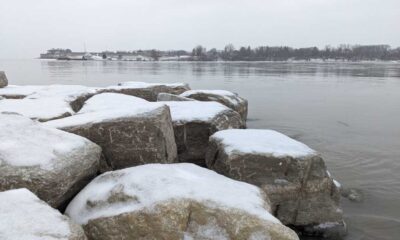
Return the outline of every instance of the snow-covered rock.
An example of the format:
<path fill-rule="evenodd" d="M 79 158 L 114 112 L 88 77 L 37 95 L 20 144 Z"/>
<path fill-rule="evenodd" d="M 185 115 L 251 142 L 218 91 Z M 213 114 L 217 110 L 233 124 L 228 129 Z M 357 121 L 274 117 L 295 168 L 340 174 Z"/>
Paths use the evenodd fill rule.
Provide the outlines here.
<path fill-rule="evenodd" d="M 87 235 L 91 239 L 105 240 L 120 239 L 245 239 L 293 240 L 298 238 L 294 232 L 281 224 L 278 220 L 269 213 L 269 207 L 267 199 L 263 192 L 257 187 L 243 182 L 232 180 L 207 169 L 192 164 L 182 163 L 180 164 L 149 164 L 106 173 L 99 176 L 83 189 L 71 202 L 67 208 L 66 212 L 76 223 L 82 224 Z"/>
<path fill-rule="evenodd" d="M 32 119 L 36 119 L 40 121 L 46 121 L 66 117 L 75 113 L 75 111 L 79 110 L 85 100 L 96 93 L 97 89 L 76 85 L 56 85 L 42 86 L 39 85 L 35 86 L 10 86 L 0 89 L 0 96 L 7 98 L 0 103 L 0 112 L 15 112 L 28 117 Z"/>
<path fill-rule="evenodd" d="M 3 88 L 7 86 L 8 84 L 8 80 L 4 71 L 0 71 L 0 88 Z"/>
<path fill-rule="evenodd" d="M 103 93 L 94 96 L 85 102 L 81 110 L 76 114 L 70 117 L 47 122 L 44 124 L 54 127 L 85 137 L 98 144 L 102 147 L 106 163 L 112 169 L 117 169 L 149 163 L 168 163 L 175 162 L 177 158 L 177 153 L 169 108 L 161 103 L 152 103 L 140 98 L 116 93 Z"/>
<path fill-rule="evenodd" d="M 0 191 L 18 188 L 27 188 L 36 194 L 42 199 L 54 207 L 60 207 L 64 204 L 81 189 L 85 186 L 87 182 L 97 174 L 101 152 L 101 148 L 88 140 L 79 136 L 48 127 L 20 115 L 9 113 L 11 114 L 0 114 Z"/>
<path fill-rule="evenodd" d="M 241 116 L 244 123 L 245 123 L 247 119 L 248 109 L 248 101 L 237 94 L 229 91 L 223 90 L 190 90 L 181 94 L 180 96 L 193 99 L 200 101 L 215 101 L 220 103 L 238 112 Z"/>
<path fill-rule="evenodd" d="M 190 98 L 182 97 L 178 95 L 167 93 L 159 93 L 157 97 L 157 101 L 159 102 L 166 101 L 195 101 L 195 100 Z"/>
<path fill-rule="evenodd" d="M 184 83 L 156 83 L 134 82 L 124 82 L 119 84 L 116 86 L 110 86 L 98 91 L 103 92 L 110 92 L 121 93 L 142 98 L 151 101 L 157 101 L 157 97 L 159 93 L 169 93 L 173 94 L 178 95 L 190 89 L 189 85 Z"/>
<path fill-rule="evenodd" d="M 239 114 L 236 112 L 219 103 L 215 102 L 187 101 L 166 101 L 161 103 L 167 104 L 170 107 L 176 143 L 178 148 L 178 157 L 180 162 L 189 162 L 204 166 L 205 164 L 204 160 L 209 138 L 212 134 L 220 130 L 234 128 L 239 128 L 243 127 L 243 123 Z"/>
<path fill-rule="evenodd" d="M 332 178 L 328 175 L 324 161 L 316 152 L 304 144 L 275 131 L 269 130 L 238 129 L 220 131 L 210 137 L 210 142 L 206 157 L 206 163 L 209 168 L 228 177 L 260 186 L 268 195 L 271 201 L 274 213 L 283 223 L 299 227 L 312 226 L 328 222 L 335 223 L 345 228 L 339 203 L 340 194 Z"/>
<path fill-rule="evenodd" d="M 14 190 L 0 192 L 0 239 L 5 240 L 85 240 L 87 239 L 81 226 L 74 223 L 67 217 L 49 206 L 27 189 L 16 189 Z"/>

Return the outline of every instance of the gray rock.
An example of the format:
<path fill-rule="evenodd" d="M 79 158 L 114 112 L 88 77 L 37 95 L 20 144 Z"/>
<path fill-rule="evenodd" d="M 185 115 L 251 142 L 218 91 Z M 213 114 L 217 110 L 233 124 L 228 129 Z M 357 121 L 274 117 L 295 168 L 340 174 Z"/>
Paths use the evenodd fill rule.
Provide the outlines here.
<path fill-rule="evenodd" d="M 107 92 L 120 93 L 137 97 L 142 98 L 149 101 L 157 101 L 157 97 L 159 93 L 168 93 L 178 95 L 190 89 L 189 84 L 181 83 L 155 83 L 133 82 L 124 82 L 119 84 L 116 86 L 111 86 L 103 89 L 99 89 L 98 92 L 101 93 Z"/>
<path fill-rule="evenodd" d="M 226 106 L 239 113 L 242 118 L 242 121 L 245 123 L 247 119 L 248 109 L 248 102 L 246 99 L 242 98 L 237 94 L 229 91 L 223 90 L 190 90 L 181 94 L 180 96 L 194 99 L 200 101 L 215 101 L 220 103 Z"/>
<path fill-rule="evenodd" d="M 38 239 L 67 240 L 85 240 L 87 239 L 81 226 L 78 225 L 70 220 L 70 219 L 48 205 L 27 189 L 17 189 L 0 192 L 0 238 L 5 240 Z"/>
<path fill-rule="evenodd" d="M 297 235 L 290 229 L 281 224 L 278 220 L 269 213 L 269 207 L 267 199 L 261 189 L 249 184 L 232 180 L 207 169 L 191 164 L 149 164 L 106 173 L 99 176 L 75 197 L 66 210 L 66 214 L 78 223 L 82 225 L 89 239 L 106 240 L 129 239 L 162 239 L 181 240 L 185 239 L 202 240 L 228 240 L 259 239 L 282 240 L 298 240 Z"/>
<path fill-rule="evenodd" d="M 46 125 L 58 128 L 87 138 L 101 146 L 103 150 L 105 163 L 102 163 L 102 171 L 110 169 L 119 169 L 149 163 L 171 163 L 176 161 L 177 157 L 177 152 L 169 108 L 163 104 L 159 103 L 151 103 L 139 98 L 122 94 L 110 93 L 102 93 L 94 96 L 85 102 L 81 110 L 75 115 L 62 119 L 46 122 Z"/>
<path fill-rule="evenodd" d="M 175 140 L 177 145 L 179 162 L 188 162 L 197 164 L 205 167 L 205 155 L 208 144 L 209 137 L 214 133 L 221 130 L 235 128 L 243 128 L 244 125 L 239 114 L 217 102 L 185 101 L 175 102 L 168 101 L 164 102 L 161 102 L 166 104 L 170 107 L 175 136 Z"/>
<path fill-rule="evenodd" d="M 58 208 L 63 208 L 68 201 L 88 183 L 92 178 L 96 176 L 98 171 L 101 152 L 101 148 L 95 144 L 84 138 L 52 128 L 46 127 L 25 117 L 15 114 L 0 114 L 0 158 L 0 191 L 18 188 L 27 188 L 52 206 Z"/>
<path fill-rule="evenodd" d="M 157 99 L 158 102 L 165 101 L 195 101 L 195 100 L 190 98 L 182 97 L 181 96 L 168 93 L 159 93 Z"/>
<path fill-rule="evenodd" d="M 333 230 L 339 233 L 346 230 L 336 231 L 340 225 L 344 228 L 342 212 L 339 206 L 340 193 L 333 180 L 327 172 L 324 161 L 316 152 L 305 145 L 277 132 L 269 130 L 248 130 L 227 130 L 218 132 L 210 137 L 209 149 L 206 155 L 206 161 L 207 167 L 234 179 L 254 184 L 265 190 L 271 201 L 274 215 L 286 225 L 291 225 L 301 229 L 307 226 L 308 230 L 316 229 L 314 233 L 308 232 L 308 234 L 318 234 L 322 236 L 321 229 L 327 232 Z M 326 228 L 311 228 L 322 224 Z"/>
<path fill-rule="evenodd" d="M 6 76 L 4 71 L 0 71 L 0 88 L 6 87 L 8 84 L 8 80 Z"/>

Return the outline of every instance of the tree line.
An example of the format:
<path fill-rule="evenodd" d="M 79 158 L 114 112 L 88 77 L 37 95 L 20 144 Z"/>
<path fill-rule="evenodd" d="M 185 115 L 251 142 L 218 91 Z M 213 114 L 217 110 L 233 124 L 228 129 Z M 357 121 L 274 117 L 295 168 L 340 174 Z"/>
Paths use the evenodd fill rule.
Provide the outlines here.
<path fill-rule="evenodd" d="M 181 56 L 183 55 L 191 57 L 186 60 L 199 61 L 214 61 L 218 60 L 233 61 L 274 61 L 301 60 L 321 59 L 326 60 L 330 59 L 335 60 L 360 61 L 367 60 L 400 60 L 400 47 L 396 48 L 392 48 L 388 45 L 347 45 L 343 44 L 336 47 L 327 46 L 322 49 L 316 47 L 302 48 L 294 48 L 286 46 L 270 47 L 272 46 L 263 46 L 252 48 L 249 46 L 236 48 L 231 44 L 227 44 L 223 50 L 218 50 L 214 48 L 209 50 L 200 45 L 196 46 L 191 52 L 183 51 L 170 51 L 165 54 L 170 55 Z"/>

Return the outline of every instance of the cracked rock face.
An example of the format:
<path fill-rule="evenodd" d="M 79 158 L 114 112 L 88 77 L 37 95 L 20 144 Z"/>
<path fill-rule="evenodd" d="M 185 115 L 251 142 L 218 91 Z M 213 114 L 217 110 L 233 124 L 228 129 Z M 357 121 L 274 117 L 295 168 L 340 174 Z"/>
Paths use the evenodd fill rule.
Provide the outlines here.
<path fill-rule="evenodd" d="M 98 172 L 101 149 L 99 146 L 84 138 L 62 131 L 44 126 L 25 117 L 15 114 L 0 114 L 0 191 L 18 188 L 26 188 L 33 192 L 53 207 L 58 208 L 63 208 L 73 196 L 83 188 Z"/>
<path fill-rule="evenodd" d="M 188 90 L 179 96 L 194 99 L 200 101 L 215 101 L 220 103 L 226 106 L 239 113 L 241 117 L 243 122 L 245 123 L 247 119 L 248 109 L 248 101 L 237 94 L 229 91 L 223 90 Z"/>
<path fill-rule="evenodd" d="M 6 76 L 4 71 L 0 71 L 0 88 L 6 87 L 8 84 L 8 80 Z"/>
<path fill-rule="evenodd" d="M 161 102 L 166 104 L 170 107 L 176 143 L 177 145 L 179 162 L 187 162 L 194 163 L 198 165 L 205 166 L 205 155 L 208 144 L 209 137 L 214 133 L 221 130 L 235 128 L 243 128 L 244 124 L 239 114 L 236 112 L 218 103 L 214 102 L 189 101 L 177 102 L 165 101 L 167 102 Z"/>
<path fill-rule="evenodd" d="M 337 229 L 342 235 L 345 231 L 342 215 L 342 211 L 339 206 L 340 193 L 333 180 L 328 173 L 323 159 L 315 152 L 305 145 L 274 131 L 266 130 L 253 130 L 228 130 L 219 132 L 210 137 L 210 143 L 206 158 L 207 167 L 223 175 L 259 186 L 267 193 L 270 199 L 274 215 L 286 225 L 292 225 L 306 230 L 310 234 L 322 235 L 331 228 Z M 324 227 L 314 228 L 310 226 L 326 226 Z"/>
<path fill-rule="evenodd" d="M 109 93 L 103 93 L 90 98 L 76 115 L 66 118 L 47 122 L 46 125 L 58 128 L 84 137 L 98 144 L 103 150 L 104 160 L 102 166 L 102 171 L 113 169 L 118 169 L 150 163 L 171 163 L 176 161 L 177 157 L 177 153 L 170 113 L 169 108 L 163 104 L 155 103 L 150 103 L 145 100 L 130 96 L 121 94 Z"/>
<path fill-rule="evenodd" d="M 81 226 L 80 226 L 73 222 L 67 217 L 61 214 L 56 210 L 52 208 L 27 189 L 16 189 L 14 190 L 0 192 L 0 238 L 9 240 L 28 239 L 40 239 L 63 240 L 85 240 L 87 239 Z"/>
<path fill-rule="evenodd" d="M 207 240 L 218 239 L 225 240 L 260 239 L 283 240 L 298 240 L 297 235 L 291 230 L 283 225 L 268 212 L 269 208 L 266 197 L 261 190 L 254 186 L 229 179 L 212 171 L 190 164 L 150 164 L 106 173 L 98 177 L 87 186 L 82 192 L 78 194 L 68 207 L 65 213 L 82 226 L 89 239 L 107 240 L 128 239 L 190 239 Z"/>

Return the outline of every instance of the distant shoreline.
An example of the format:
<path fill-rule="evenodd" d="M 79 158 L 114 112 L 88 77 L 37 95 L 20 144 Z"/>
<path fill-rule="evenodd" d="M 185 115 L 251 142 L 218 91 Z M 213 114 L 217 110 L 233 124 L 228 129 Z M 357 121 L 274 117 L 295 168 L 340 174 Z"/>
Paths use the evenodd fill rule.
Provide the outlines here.
<path fill-rule="evenodd" d="M 388 45 L 349 45 L 343 44 L 337 47 L 326 46 L 323 50 L 316 47 L 300 48 L 295 48 L 284 46 L 270 47 L 272 46 L 264 46 L 253 48 L 249 46 L 245 47 L 236 48 L 231 44 L 227 44 L 222 51 L 214 48 L 208 50 L 200 45 L 193 48 L 192 51 L 178 50 L 161 51 L 156 49 L 144 50 L 122 51 L 112 51 L 90 52 L 86 51 L 80 52 L 75 52 L 70 49 L 55 48 L 47 50 L 47 52 L 40 54 L 40 59 L 78 60 L 111 60 L 134 61 L 241 61 L 245 62 L 262 61 L 299 61 L 297 60 L 310 61 L 316 60 L 323 61 L 347 61 L 351 62 L 366 61 L 400 61 L 400 47 L 393 48 Z"/>

